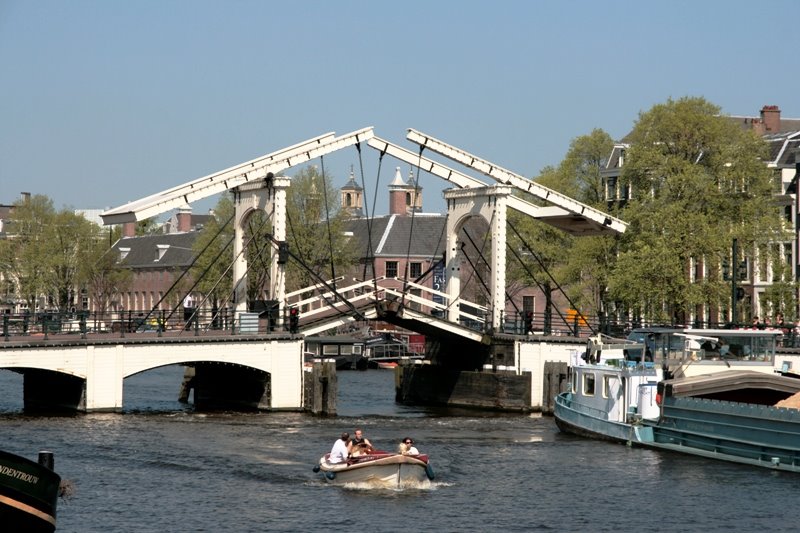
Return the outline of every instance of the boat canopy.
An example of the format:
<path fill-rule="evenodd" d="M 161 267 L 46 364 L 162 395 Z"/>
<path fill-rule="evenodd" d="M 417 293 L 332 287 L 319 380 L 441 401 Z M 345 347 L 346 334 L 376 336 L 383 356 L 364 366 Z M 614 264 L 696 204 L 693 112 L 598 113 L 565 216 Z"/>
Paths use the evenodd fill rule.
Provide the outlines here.
<path fill-rule="evenodd" d="M 738 398 L 746 398 L 748 403 L 771 404 L 800 392 L 800 380 L 775 374 L 746 370 L 731 370 L 712 374 L 707 374 L 690 377 L 665 380 L 659 384 L 658 391 L 665 397 L 698 397 L 742 401 Z M 756 401 L 759 397 L 763 401 Z"/>

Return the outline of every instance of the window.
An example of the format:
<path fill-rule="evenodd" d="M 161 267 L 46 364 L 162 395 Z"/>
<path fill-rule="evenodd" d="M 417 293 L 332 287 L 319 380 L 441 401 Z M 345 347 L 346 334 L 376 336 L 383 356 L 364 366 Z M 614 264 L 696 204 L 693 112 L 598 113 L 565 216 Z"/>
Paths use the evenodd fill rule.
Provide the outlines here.
<path fill-rule="evenodd" d="M 571 378 L 571 384 L 570 389 L 571 387 L 571 391 L 574 395 L 577 391 L 577 373 L 573 372 Z"/>
<path fill-rule="evenodd" d="M 398 261 L 387 261 L 385 265 L 385 276 L 390 278 L 397 277 L 398 273 Z"/>
<path fill-rule="evenodd" d="M 615 376 L 607 375 L 603 375 L 603 387 L 602 394 L 603 398 L 609 398 L 611 395 L 612 388 L 618 388 L 617 382 L 618 378 Z"/>
<path fill-rule="evenodd" d="M 411 278 L 415 279 L 421 276 L 422 272 L 422 263 L 418 262 L 412 262 L 410 265 L 410 274 Z"/>
<path fill-rule="evenodd" d="M 595 375 L 592 373 L 587 373 L 583 375 L 583 394 L 586 396 L 594 396 L 595 392 Z"/>
<path fill-rule="evenodd" d="M 527 316 L 527 313 L 533 313 L 535 308 L 535 296 L 523 296 L 522 305 L 522 310 L 524 315 Z"/>
<path fill-rule="evenodd" d="M 339 354 L 339 350 L 337 345 L 324 345 L 323 348 L 323 355 L 337 355 Z"/>
<path fill-rule="evenodd" d="M 607 178 L 606 185 L 606 200 L 609 201 L 618 200 L 617 193 L 617 178 L 612 176 Z"/>

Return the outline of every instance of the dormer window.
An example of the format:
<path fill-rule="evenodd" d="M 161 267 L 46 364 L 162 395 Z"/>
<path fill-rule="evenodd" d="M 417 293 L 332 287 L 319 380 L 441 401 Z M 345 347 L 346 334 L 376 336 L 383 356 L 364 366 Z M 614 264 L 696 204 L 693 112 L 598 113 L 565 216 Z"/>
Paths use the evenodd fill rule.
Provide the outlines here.
<path fill-rule="evenodd" d="M 155 260 L 154 258 L 154 262 L 157 262 L 161 260 L 166 252 L 169 249 L 169 245 L 158 244 L 157 247 L 157 254 Z"/>
<path fill-rule="evenodd" d="M 130 251 L 130 247 L 120 247 L 119 249 L 119 253 L 120 255 L 119 260 L 121 261 L 125 260 Z"/>

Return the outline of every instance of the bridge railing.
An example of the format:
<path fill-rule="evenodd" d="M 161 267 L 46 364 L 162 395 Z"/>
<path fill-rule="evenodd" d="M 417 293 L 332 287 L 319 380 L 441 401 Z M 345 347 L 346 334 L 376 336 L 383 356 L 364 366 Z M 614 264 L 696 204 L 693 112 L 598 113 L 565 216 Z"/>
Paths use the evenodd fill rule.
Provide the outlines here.
<path fill-rule="evenodd" d="M 287 306 L 298 308 L 304 321 L 310 317 L 318 318 L 349 311 L 351 305 L 357 306 L 369 300 L 383 297 L 382 291 L 379 286 L 377 293 L 375 290 L 376 284 L 384 280 L 384 276 L 372 280 L 360 281 L 356 280 L 348 286 L 336 286 L 336 295 L 324 285 L 320 284 L 309 287 L 287 294 Z M 343 279 L 337 277 L 337 281 Z"/>
<path fill-rule="evenodd" d="M 177 335 L 268 333 L 278 331 L 285 331 L 288 327 L 288 321 L 284 319 L 280 325 L 277 316 L 270 312 L 237 314 L 232 308 L 208 309 L 194 309 L 186 308 L 174 313 L 169 310 L 123 310 L 107 312 L 91 312 L 87 311 L 67 312 L 50 311 L 46 312 L 13 314 L 7 313 L 0 315 L 0 341 L 29 337 L 62 338 L 91 335 L 117 335 L 121 337 L 134 334 Z"/>
<path fill-rule="evenodd" d="M 410 309 L 445 319 L 449 306 L 449 296 L 445 293 L 411 281 L 406 281 L 396 277 L 389 278 L 382 276 L 371 280 L 359 281 L 354 279 L 351 285 L 336 287 L 338 296 L 328 289 L 332 282 L 310 286 L 287 294 L 287 305 L 299 309 L 301 321 L 307 324 L 311 321 L 315 321 L 345 313 L 349 313 L 352 309 L 370 301 L 388 300 L 393 301 L 402 301 L 405 307 Z M 486 322 L 490 310 L 485 306 L 462 299 L 457 299 L 454 304 L 458 309 L 458 322 L 471 329 L 482 331 L 486 328 Z"/>

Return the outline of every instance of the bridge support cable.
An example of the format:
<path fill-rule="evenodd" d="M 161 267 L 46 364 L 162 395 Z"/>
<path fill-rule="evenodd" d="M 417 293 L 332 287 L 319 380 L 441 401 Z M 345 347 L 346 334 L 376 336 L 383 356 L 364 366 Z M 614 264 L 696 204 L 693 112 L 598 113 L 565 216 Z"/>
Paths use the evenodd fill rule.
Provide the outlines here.
<path fill-rule="evenodd" d="M 486 258 L 481 250 L 477 246 L 469 233 L 468 233 L 465 228 L 464 233 L 467 238 L 476 250 L 479 256 L 483 263 L 491 268 L 491 265 Z M 509 292 L 506 290 L 504 290 L 507 301 L 510 301 L 516 312 L 519 313 L 520 311 Z M 485 281 L 479 276 L 479 279 L 488 293 L 490 290 L 486 285 Z M 473 269 L 475 268 L 473 265 Z"/>
<path fill-rule="evenodd" d="M 262 252 L 263 248 L 259 246 L 259 241 L 260 240 L 256 239 L 250 242 L 254 243 L 256 250 L 256 256 L 259 260 L 261 264 L 262 269 L 266 274 L 267 281 L 271 281 L 271 275 L 270 268 L 264 260 L 263 254 Z M 253 231 L 252 220 L 251 216 L 248 220 L 248 227 L 252 236 L 257 234 Z M 256 285 L 261 285 L 260 280 L 256 280 Z M 248 268 L 247 270 L 248 272 L 252 269 Z"/>
<path fill-rule="evenodd" d="M 372 211 L 370 212 L 367 206 L 365 209 L 367 216 L 367 226 L 368 234 L 367 255 L 362 276 L 364 281 L 368 278 L 367 273 L 367 264 L 371 264 L 372 274 L 370 277 L 374 280 L 377 279 L 375 252 L 372 237 L 372 224 L 374 220 L 375 210 L 377 202 L 377 194 L 379 187 L 380 179 L 385 151 L 381 151 L 379 155 L 375 186 L 373 196 Z M 366 192 L 363 170 L 363 164 L 361 161 L 361 153 L 359 144 L 359 161 L 362 166 L 361 170 L 362 176 L 362 187 Z M 374 282 L 373 290 L 376 296 L 376 304 L 378 290 L 377 281 Z"/>
<path fill-rule="evenodd" d="M 198 312 L 207 301 L 210 293 L 213 293 L 216 288 L 222 281 L 228 272 L 232 270 L 236 261 L 241 254 L 245 253 L 249 245 L 263 229 L 267 222 L 268 218 L 264 218 L 256 232 L 252 232 L 246 243 L 219 277 L 209 292 L 196 307 L 188 321 L 190 324 L 196 317 Z M 223 249 L 217 255 L 189 290 L 189 293 L 194 290 L 207 273 L 232 243 L 237 236 L 234 234 Z M 247 276 L 239 279 L 232 289 L 231 294 L 235 294 L 239 283 Z M 264 249 L 257 249 L 257 255 L 256 259 L 259 259 Z M 230 300 L 230 294 L 223 302 L 222 309 Z M 219 317 L 219 309 L 217 314 L 212 317 L 211 324 Z M 248 263 L 245 274 L 251 269 L 253 265 Z M 179 304 L 171 311 L 170 318 L 177 310 Z M 182 329 L 178 335 L 182 335 Z"/>
<path fill-rule="evenodd" d="M 415 165 L 417 172 L 414 187 L 414 194 L 411 203 L 411 218 L 405 263 L 401 303 L 401 307 L 403 307 L 405 302 L 405 297 L 408 286 L 408 283 L 410 255 L 411 245 L 413 241 L 415 216 L 417 209 L 416 205 L 418 200 L 419 190 L 420 162 L 421 162 L 423 147 L 420 147 L 417 165 Z"/>
<path fill-rule="evenodd" d="M 431 266 L 419 275 L 413 282 L 419 284 L 439 265 L 443 265 L 445 261 L 443 257 L 438 259 L 434 261 L 435 255 L 430 258 Z"/>
<path fill-rule="evenodd" d="M 540 257 L 536 254 L 532 248 L 520 233 L 516 229 L 513 225 L 509 225 L 514 233 L 546 274 L 555 285 L 558 290 L 562 294 L 573 309 L 577 310 L 578 308 L 546 267 Z M 528 268 L 517 254 L 515 250 L 509 246 L 520 263 L 526 270 L 531 277 L 535 281 L 533 275 Z M 568 324 L 567 319 L 557 308 L 556 311 L 565 324 Z M 587 322 L 586 322 L 593 336 L 597 331 Z M 545 293 L 545 290 L 539 282 L 536 283 Z"/>
<path fill-rule="evenodd" d="M 313 270 L 305 264 L 301 258 L 289 250 L 288 253 L 290 258 L 291 258 L 307 271 L 311 276 L 317 279 L 317 284 L 322 286 L 334 295 L 339 300 L 346 305 L 356 317 L 362 320 L 366 320 L 366 318 L 349 300 L 339 293 L 337 289 Z M 322 299 L 334 310 L 344 315 L 345 313 L 335 307 L 335 302 L 331 302 L 327 297 Z"/>
<path fill-rule="evenodd" d="M 157 310 L 170 293 L 180 282 L 184 278 L 199 259 L 208 249 L 211 245 L 220 235 L 227 226 L 232 222 L 233 215 L 222 225 L 221 225 L 217 232 L 193 259 L 186 269 L 183 270 L 180 275 L 164 293 L 157 303 L 151 308 L 143 320 L 146 322 L 152 315 L 153 311 Z M 177 305 L 165 319 L 165 322 L 172 316 L 177 309 Z M 231 242 L 230 240 L 223 249 L 223 251 L 227 249 Z M 196 287 L 197 283 L 189 290 L 188 295 Z M 219 255 L 212 261 L 212 265 L 218 259 Z M 202 279 L 202 278 L 205 273 L 199 278 Z"/>
<path fill-rule="evenodd" d="M 381 167 L 384 153 L 380 153 L 374 193 L 373 204 L 373 208 L 371 213 L 365 194 L 364 207 L 364 212 L 366 215 L 367 239 L 367 250 L 362 277 L 362 281 L 368 280 L 367 273 L 367 267 L 369 263 L 373 272 L 371 276 L 373 280 L 377 278 L 373 243 L 372 236 L 372 229 L 375 206 L 377 201 L 377 192 L 379 187 Z M 358 154 L 360 175 L 363 191 L 367 190 L 366 186 L 361 144 L 359 143 L 355 145 Z M 376 280 L 373 288 L 377 299 L 377 293 L 378 289 Z"/>
<path fill-rule="evenodd" d="M 338 291 L 336 289 L 336 282 L 338 278 L 334 277 L 330 283 L 321 276 L 304 262 L 302 258 L 288 250 L 289 257 L 290 257 L 314 278 L 317 279 L 317 286 L 321 286 L 336 295 L 338 295 Z M 297 237 L 291 217 L 287 210 L 287 220 L 290 232 L 294 239 L 295 247 L 299 249 L 299 245 Z M 331 302 L 328 298 L 322 296 L 322 300 L 326 303 L 333 309 L 339 312 L 339 310 L 335 308 L 335 301 Z M 342 301 L 346 302 L 346 298 L 340 297 Z"/>
<path fill-rule="evenodd" d="M 334 261 L 334 256 L 333 243 L 330 226 L 330 212 L 327 191 L 327 187 L 324 163 L 324 156 L 320 156 L 321 173 L 323 196 L 325 207 L 325 218 L 328 237 L 330 258 L 331 276 L 334 289 L 336 288 L 335 281 L 336 275 Z"/>

